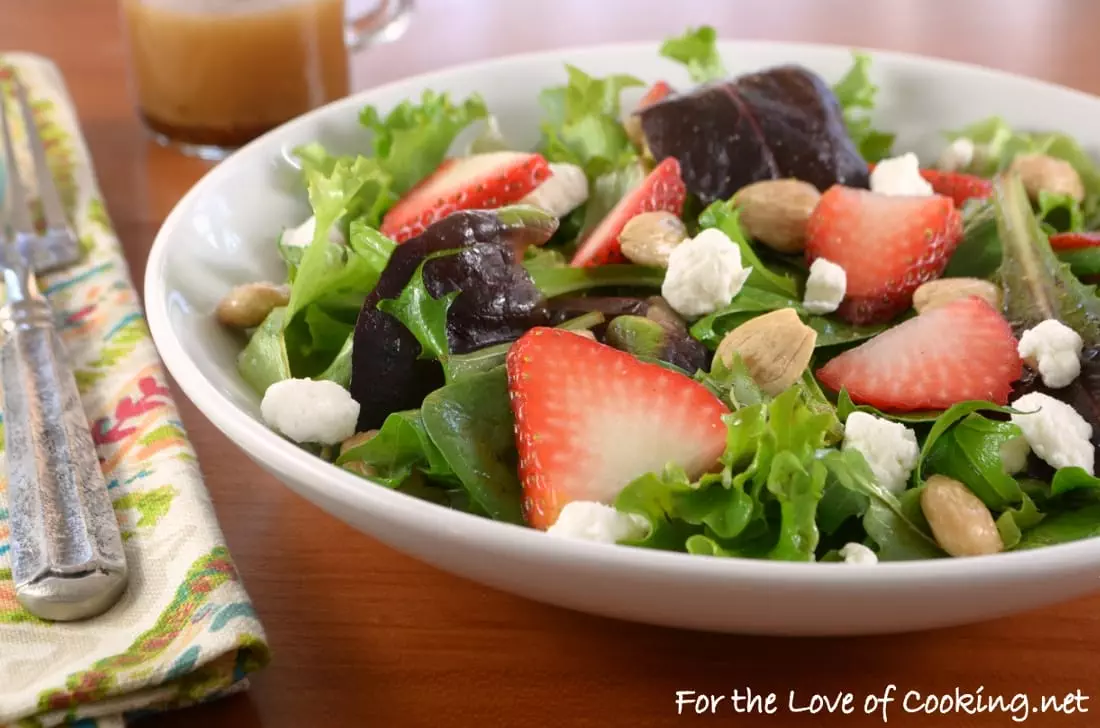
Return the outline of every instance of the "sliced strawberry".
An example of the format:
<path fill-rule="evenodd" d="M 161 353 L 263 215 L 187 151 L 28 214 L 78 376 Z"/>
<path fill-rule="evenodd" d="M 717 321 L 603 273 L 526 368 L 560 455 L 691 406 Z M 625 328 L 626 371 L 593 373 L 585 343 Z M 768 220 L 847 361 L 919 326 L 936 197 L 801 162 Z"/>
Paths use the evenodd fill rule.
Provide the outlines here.
<path fill-rule="evenodd" d="M 458 210 L 481 209 L 493 209 L 517 202 L 552 175 L 547 161 L 539 154 L 502 151 L 445 160 L 434 172 L 411 189 L 390 210 L 384 217 L 380 231 L 398 243 L 420 234 L 431 224 Z"/>
<path fill-rule="evenodd" d="M 1017 342 L 1008 323 L 989 303 L 977 296 L 954 301 L 910 319 L 829 361 L 816 375 L 822 384 L 835 391 L 846 389 L 854 402 L 893 412 L 944 409 L 965 400 L 988 400 L 1002 405 L 1006 403 L 1013 383 L 1022 376 L 1022 363 L 1017 352 Z"/>
<path fill-rule="evenodd" d="M 962 207 L 964 203 L 970 199 L 985 199 L 992 195 L 992 181 L 976 176 L 956 172 L 931 169 L 920 169 L 920 175 L 932 186 L 934 193 L 951 198 L 957 207 Z M 875 162 L 868 165 L 870 171 L 875 170 Z"/>
<path fill-rule="evenodd" d="M 844 268 L 847 276 L 847 292 L 837 314 L 852 323 L 863 324 L 884 322 L 910 306 L 913 292 L 922 283 L 940 276 L 962 236 L 961 215 L 949 198 L 941 196 L 889 196 L 837 185 L 825 192 L 808 220 L 806 253 L 809 263 L 822 256 Z"/>
<path fill-rule="evenodd" d="M 575 267 L 588 267 L 626 261 L 621 252 L 619 236 L 623 228 L 630 219 L 641 213 L 664 210 L 681 215 L 686 195 L 686 188 L 680 176 L 680 165 L 676 158 L 669 157 L 657 165 L 642 182 L 639 186 L 627 193 L 602 221 L 581 243 L 571 263 Z"/>
<path fill-rule="evenodd" d="M 951 198 L 957 207 L 962 207 L 964 203 L 970 199 L 984 199 L 990 197 L 993 191 L 992 181 L 979 177 L 956 172 L 951 172 L 928 169 L 921 169 L 920 174 L 932 187 L 935 193 Z"/>
<path fill-rule="evenodd" d="M 1100 246 L 1100 232 L 1077 232 L 1059 233 L 1051 235 L 1048 239 L 1053 250 L 1058 251 L 1065 251 L 1085 249 Z"/>
<path fill-rule="evenodd" d="M 532 328 L 511 347 L 506 362 L 519 458 L 519 471 L 524 493 L 524 513 L 528 525 L 544 530 L 555 522 L 562 508 L 574 499 L 610 503 L 629 482 L 645 473 L 662 471 L 670 462 L 682 466 L 691 478 L 710 470 L 724 450 L 727 432 L 721 417 L 729 411 L 708 389 L 688 377 L 654 364 L 641 362 L 629 354 L 561 329 Z"/>
<path fill-rule="evenodd" d="M 667 82 L 660 80 L 651 86 L 639 102 L 638 107 L 639 110 L 651 105 L 665 98 L 673 93 L 673 89 Z"/>

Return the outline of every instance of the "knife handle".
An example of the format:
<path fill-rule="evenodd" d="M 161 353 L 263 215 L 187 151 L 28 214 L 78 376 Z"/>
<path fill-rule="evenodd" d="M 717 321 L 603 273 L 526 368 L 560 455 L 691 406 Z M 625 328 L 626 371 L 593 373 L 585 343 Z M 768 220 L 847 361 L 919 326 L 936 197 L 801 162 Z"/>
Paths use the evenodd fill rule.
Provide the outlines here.
<path fill-rule="evenodd" d="M 13 579 L 17 599 L 30 612 L 43 619 L 65 621 L 89 618 L 110 609 L 126 588 L 128 573 L 121 537 L 75 380 L 66 362 L 66 352 L 55 328 L 52 310 L 27 272 L 3 271 L 9 300 L 0 310 L 0 383 L 3 393 L 4 436 L 8 469 L 8 496 Z"/>

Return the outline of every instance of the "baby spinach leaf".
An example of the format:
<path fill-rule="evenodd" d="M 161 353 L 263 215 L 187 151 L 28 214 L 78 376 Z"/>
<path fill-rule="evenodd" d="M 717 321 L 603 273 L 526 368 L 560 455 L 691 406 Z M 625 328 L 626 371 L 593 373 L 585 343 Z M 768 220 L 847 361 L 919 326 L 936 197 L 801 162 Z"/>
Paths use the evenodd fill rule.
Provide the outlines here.
<path fill-rule="evenodd" d="M 428 435 L 419 410 L 408 410 L 394 413 L 388 416 L 375 436 L 348 449 L 337 458 L 336 464 L 342 466 L 351 463 L 363 463 L 373 469 L 375 474 L 369 479 L 392 488 L 401 487 L 417 469 L 435 480 L 454 481 L 454 475 L 447 461 Z"/>
<path fill-rule="evenodd" d="M 662 269 L 629 264 L 605 265 L 587 268 L 557 267 L 525 264 L 534 284 L 546 298 L 552 298 L 572 293 L 576 293 L 602 287 L 641 287 L 659 289 L 664 280 L 664 273 Z"/>
<path fill-rule="evenodd" d="M 487 118 L 488 113 L 482 98 L 475 93 L 459 104 L 454 104 L 448 94 L 425 89 L 418 104 L 412 100 L 406 100 L 396 106 L 384 118 L 373 105 L 362 108 L 359 119 L 360 123 L 373 133 L 373 156 L 392 180 L 393 189 L 399 194 L 403 194 L 438 167 L 457 135 L 475 120 Z"/>
<path fill-rule="evenodd" d="M 970 400 L 955 404 L 938 415 L 922 446 L 920 457 L 914 470 L 914 482 L 918 484 L 923 483 L 923 468 L 930 453 L 936 445 L 939 438 L 959 422 L 971 414 L 982 411 L 988 411 L 1009 414 L 1017 413 L 1013 409 L 982 400 Z"/>
<path fill-rule="evenodd" d="M 426 288 L 423 277 L 423 268 L 426 261 L 437 256 L 432 255 L 420 263 L 409 282 L 402 290 L 398 298 L 380 300 L 377 305 L 378 310 L 391 315 L 403 324 L 414 336 L 421 347 L 420 359 L 434 359 L 442 361 L 448 357 L 450 352 L 447 336 L 447 312 L 460 291 L 453 291 L 439 298 L 433 298 Z"/>
<path fill-rule="evenodd" d="M 426 397 L 420 410 L 425 430 L 472 500 L 493 519 L 523 525 L 522 488 L 518 478 L 518 455 L 515 444 L 514 421 L 508 394 L 507 375 L 503 366 L 469 376 L 440 388 Z"/>
<path fill-rule="evenodd" d="M 886 413 L 868 405 L 856 405 L 846 390 L 842 389 L 839 393 L 836 408 L 839 419 L 844 423 L 852 412 L 858 411 L 882 418 L 911 425 L 922 424 L 934 422 L 942 415 L 944 411 L 922 411 L 906 413 Z"/>
<path fill-rule="evenodd" d="M 238 356 L 237 363 L 238 370 L 244 380 L 256 392 L 262 396 L 270 385 L 283 380 L 291 378 L 290 365 L 282 333 L 286 310 L 283 306 L 271 311 L 260 326 L 253 333 L 248 343 Z"/>
<path fill-rule="evenodd" d="M 927 446 L 928 454 L 922 461 L 925 473 L 935 473 L 955 479 L 964 484 L 992 510 L 998 511 L 1021 501 L 1023 494 L 1016 480 L 1004 470 L 1001 457 L 1001 447 L 1007 442 L 1022 435 L 1020 428 L 1009 422 L 993 421 L 973 411 L 948 429 L 939 433 L 932 445 Z"/>
<path fill-rule="evenodd" d="M 746 284 L 729 305 L 696 321 L 691 327 L 690 332 L 692 336 L 709 348 L 715 349 L 727 333 L 749 320 L 764 313 L 784 308 L 802 309 L 800 302 L 792 297 L 766 290 Z"/>
<path fill-rule="evenodd" d="M 746 285 L 776 294 L 793 298 L 798 296 L 799 285 L 793 277 L 773 272 L 765 266 L 749 242 L 739 223 L 739 212 L 730 202 L 719 200 L 709 205 L 700 215 L 698 221 L 699 229 L 718 228 L 740 248 L 743 266 L 753 268 L 747 280 Z"/>
<path fill-rule="evenodd" d="M 1017 331 L 1031 328 L 1047 319 L 1058 319 L 1081 335 L 1087 348 L 1100 344 L 1100 300 L 1073 276 L 1055 256 L 1033 213 L 1024 187 L 1016 175 L 1005 179 L 998 179 L 994 184 L 994 201 L 1004 258 L 999 271 L 1004 293 L 1004 306 L 1007 317 Z"/>
<path fill-rule="evenodd" d="M 996 273 L 1002 262 L 1002 248 L 998 232 L 996 211 L 993 202 L 989 200 L 970 199 L 962 207 L 963 223 L 963 235 L 944 272 L 944 277 L 961 277 L 988 278 Z"/>
<path fill-rule="evenodd" d="M 1058 496 L 1073 491 L 1082 491 L 1086 490 L 1100 493 L 1100 479 L 1090 474 L 1081 467 L 1065 467 L 1057 470 L 1051 482 L 1050 491 L 1052 496 Z"/>
<path fill-rule="evenodd" d="M 817 332 L 817 338 L 815 348 L 823 348 L 851 344 L 872 338 L 887 329 L 890 325 L 855 325 L 827 316 L 806 314 L 802 309 L 800 315 L 806 324 Z"/>
<path fill-rule="evenodd" d="M 1100 276 L 1100 247 L 1091 247 L 1072 250 L 1057 251 L 1056 255 L 1060 262 L 1069 267 L 1070 272 L 1079 279 L 1085 279 Z"/>
<path fill-rule="evenodd" d="M 1021 541 L 1023 533 L 1043 520 L 1044 516 L 1039 510 L 1032 498 L 1023 492 L 1022 502 L 1019 507 L 1009 507 L 997 518 L 996 525 L 1006 550 L 1014 549 Z"/>
<path fill-rule="evenodd" d="M 870 79 L 871 58 L 867 53 L 853 52 L 853 64 L 849 71 L 833 86 L 833 92 L 841 108 L 849 135 L 863 157 L 870 162 L 876 162 L 889 156 L 895 138 L 894 134 L 882 132 L 872 128 L 870 118 L 878 88 Z"/>
<path fill-rule="evenodd" d="M 1074 510 L 1048 515 L 1038 524 L 1023 534 L 1016 549 L 1023 550 L 1059 544 L 1100 536 L 1100 504 L 1093 504 Z"/>
<path fill-rule="evenodd" d="M 716 46 L 717 33 L 712 26 L 702 26 L 697 28 L 690 28 L 682 35 L 667 39 L 658 50 L 660 55 L 685 65 L 692 80 L 699 84 L 723 78 L 728 75 Z"/>

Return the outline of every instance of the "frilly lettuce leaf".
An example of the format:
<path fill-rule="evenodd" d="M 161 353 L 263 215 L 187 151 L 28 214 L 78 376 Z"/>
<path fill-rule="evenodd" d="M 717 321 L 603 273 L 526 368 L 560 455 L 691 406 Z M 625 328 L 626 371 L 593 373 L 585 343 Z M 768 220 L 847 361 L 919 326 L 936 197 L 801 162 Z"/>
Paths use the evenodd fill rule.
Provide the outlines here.
<path fill-rule="evenodd" d="M 543 138 L 539 149 L 548 161 L 574 164 L 584 169 L 590 180 L 594 180 L 601 175 L 624 166 L 637 159 L 637 152 L 627 136 L 620 117 L 620 94 L 623 89 L 643 85 L 642 81 L 630 75 L 619 74 L 600 79 L 589 75 L 577 67 L 567 64 L 568 81 L 566 85 L 544 89 L 539 95 L 539 101 L 544 111 L 544 120 L 541 126 Z"/>
<path fill-rule="evenodd" d="M 714 27 L 702 26 L 698 28 L 689 29 L 682 35 L 667 39 L 660 47 L 659 54 L 684 65 L 693 81 L 697 83 L 705 83 L 723 78 L 728 75 L 716 46 L 717 35 Z"/>
<path fill-rule="evenodd" d="M 455 137 L 475 120 L 486 118 L 488 113 L 482 98 L 476 93 L 457 105 L 448 94 L 425 90 L 418 104 L 408 99 L 395 107 L 384 118 L 373 105 L 365 107 L 360 114 L 360 123 L 373 133 L 373 157 L 384 171 L 391 177 L 392 188 L 401 195 L 433 171 L 443 160 Z"/>
<path fill-rule="evenodd" d="M 272 310 L 261 325 L 253 333 L 248 343 L 238 356 L 237 363 L 238 370 L 244 380 L 255 392 L 262 395 L 271 384 L 291 378 L 290 366 L 283 335 L 283 328 L 286 311 L 285 307 L 279 307 Z"/>
<path fill-rule="evenodd" d="M 890 156 L 895 135 L 875 130 L 871 125 L 870 114 L 873 109 L 878 87 L 871 81 L 870 74 L 871 56 L 862 52 L 853 52 L 853 66 L 833 87 L 833 91 L 841 107 L 848 132 L 860 153 L 868 162 L 876 162 Z"/>

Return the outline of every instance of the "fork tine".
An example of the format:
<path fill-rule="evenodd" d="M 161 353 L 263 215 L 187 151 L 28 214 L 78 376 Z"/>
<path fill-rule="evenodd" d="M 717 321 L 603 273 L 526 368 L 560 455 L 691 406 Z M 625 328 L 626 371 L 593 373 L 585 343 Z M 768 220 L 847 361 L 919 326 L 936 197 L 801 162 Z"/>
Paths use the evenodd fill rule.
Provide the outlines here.
<path fill-rule="evenodd" d="M 53 176 L 50 170 L 42 140 L 33 117 L 32 108 L 24 85 L 16 78 L 12 82 L 22 117 L 27 139 L 33 158 L 39 197 L 48 229 L 51 233 L 72 235 Z"/>
<path fill-rule="evenodd" d="M 8 182 L 8 193 L 11 199 L 10 212 L 10 224 L 16 233 L 31 235 L 35 234 L 26 192 L 26 188 L 21 177 L 15 157 L 13 146 L 13 137 L 7 107 L 4 101 L 3 87 L 0 87 L 0 137 L 2 137 Z"/>

